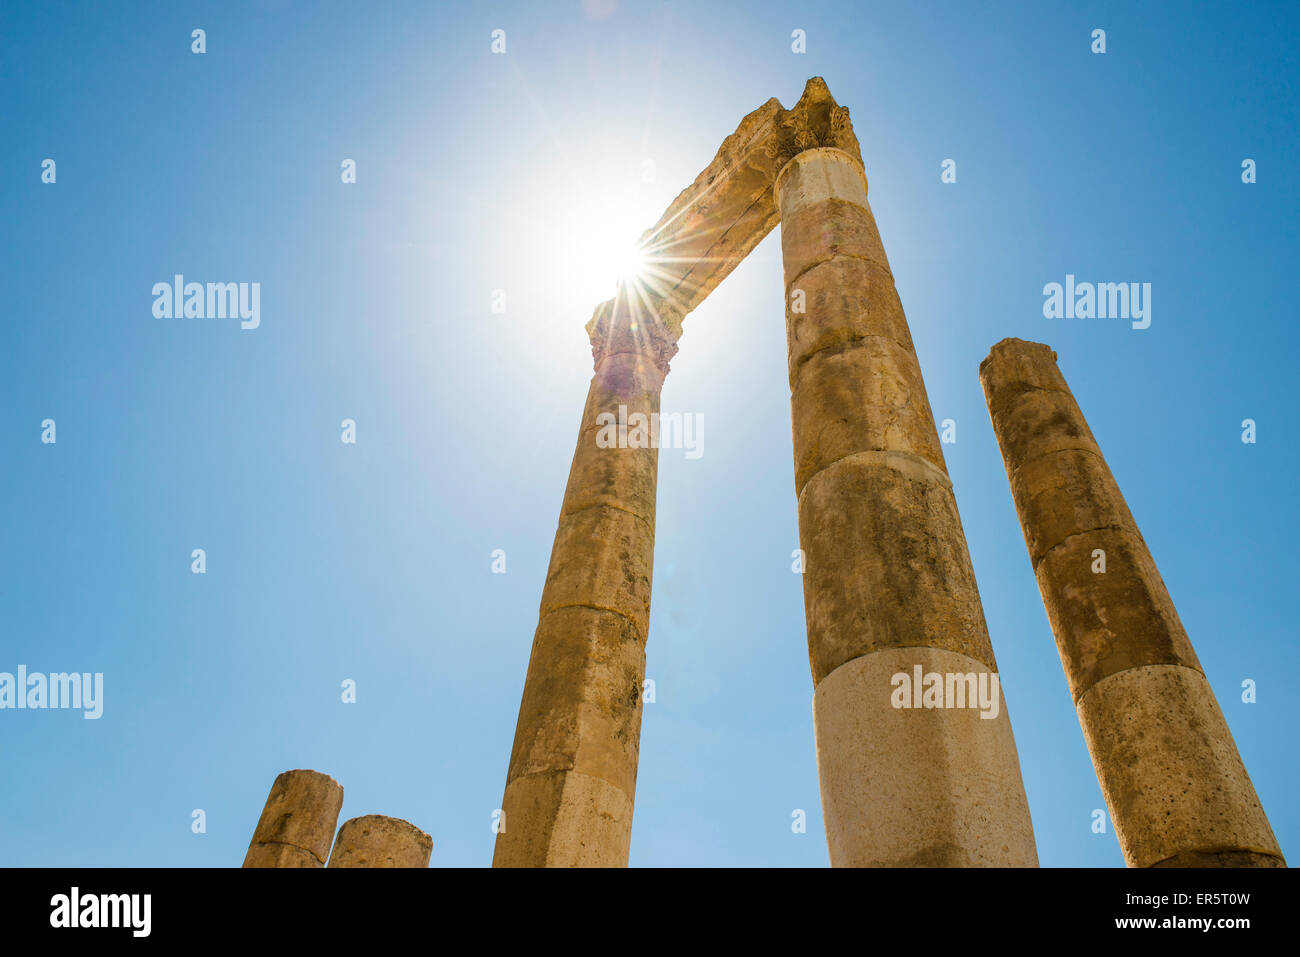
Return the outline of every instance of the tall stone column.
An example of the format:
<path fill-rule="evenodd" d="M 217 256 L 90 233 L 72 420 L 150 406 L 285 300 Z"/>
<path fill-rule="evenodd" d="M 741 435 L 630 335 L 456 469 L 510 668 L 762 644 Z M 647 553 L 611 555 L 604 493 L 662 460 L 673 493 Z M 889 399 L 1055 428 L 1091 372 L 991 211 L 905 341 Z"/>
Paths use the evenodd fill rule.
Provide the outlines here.
<path fill-rule="evenodd" d="M 325 867 L 343 800 L 343 788 L 330 776 L 311 770 L 298 769 L 281 773 L 274 782 L 257 825 L 242 866 L 246 868 L 314 868 Z"/>
<path fill-rule="evenodd" d="M 601 305 L 589 325 L 595 365 L 554 542 L 520 708 L 493 862 L 494 866 L 627 866 L 638 754 L 654 545 L 657 457 L 639 418 L 659 411 L 660 391 L 681 330 L 681 314 L 669 304 L 621 291 L 618 297 Z"/>
<path fill-rule="evenodd" d="M 832 866 L 1037 866 L 1037 855 L 1013 735 L 996 677 L 996 665 L 958 512 L 907 324 L 868 201 L 866 177 L 859 159 L 842 149 L 823 146 L 797 150 L 776 178 L 785 279 L 795 469 L 809 653 L 814 683 L 814 720 L 823 811 Z M 917 672 L 933 690 L 932 673 L 949 689 L 948 697 L 910 693 Z M 989 694 L 985 708 L 964 698 L 982 682 Z M 828 121 L 833 132 L 847 126 L 847 113 L 836 107 Z M 910 685 L 903 695 L 899 675 Z"/>
<path fill-rule="evenodd" d="M 381 815 L 365 815 L 347 821 L 340 827 L 328 863 L 329 868 L 427 868 L 432 850 L 432 837 L 405 820 Z"/>
<path fill-rule="evenodd" d="M 1216 700 L 1142 536 L 1048 345 L 1007 338 L 995 346 L 980 366 L 981 379 L 1029 553 L 1084 734 L 1128 866 L 1220 866 L 1285 867 L 1285 862 Z"/>

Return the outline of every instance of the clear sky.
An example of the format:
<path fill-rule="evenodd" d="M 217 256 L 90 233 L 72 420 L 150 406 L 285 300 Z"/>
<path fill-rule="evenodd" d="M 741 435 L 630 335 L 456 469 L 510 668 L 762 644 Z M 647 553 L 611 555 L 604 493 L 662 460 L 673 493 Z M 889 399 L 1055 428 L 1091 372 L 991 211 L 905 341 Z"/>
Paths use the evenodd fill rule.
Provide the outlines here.
<path fill-rule="evenodd" d="M 0 670 L 103 672 L 104 712 L 0 710 L 0 865 L 239 865 L 274 776 L 300 766 L 333 774 L 347 789 L 342 818 L 377 812 L 407 818 L 434 836 L 433 866 L 487 866 L 541 590 L 592 363 L 583 324 L 613 288 L 608 251 L 633 240 L 702 169 L 742 116 L 773 96 L 790 107 L 814 74 L 851 110 L 880 227 L 938 419 L 956 420 L 957 443 L 944 446 L 996 652 L 1043 865 L 1122 865 L 1114 833 L 1093 834 L 1091 812 L 1102 802 L 1025 549 L 976 373 L 991 344 L 1010 335 L 1051 344 L 1153 553 L 1216 693 L 1284 852 L 1298 853 L 1295 435 L 1298 90 L 1296 4 L 968 3 L 307 3 L 6 4 L 0 16 L 3 334 L 0 340 Z M 645 708 L 631 864 L 825 866 L 800 578 L 789 569 L 797 542 L 779 240 L 775 231 L 691 317 L 663 393 L 663 409 L 703 415 L 704 456 L 662 452 L 648 669 L 658 700 Z M 1151 282 L 1152 324 L 1043 317 L 1043 286 L 1069 274 L 1082 280 Z M 260 322 L 154 318 L 152 286 L 179 273 L 196 282 L 260 282 Z M 792 810 L 808 812 L 808 833 L 791 833 Z M 1257 420 L 1258 442 L 1242 443 L 1242 419 Z M 507 573 L 491 573 L 493 549 L 506 550 Z M 356 421 L 356 444 L 340 441 L 342 419 Z M 191 53 L 193 29 L 206 30 L 206 54 Z M 206 550 L 206 574 L 191 573 L 193 549 Z M 506 31 L 506 54 L 491 53 L 492 30 Z M 957 183 L 940 182 L 943 160 L 956 161 Z M 1257 183 L 1241 182 L 1244 158 L 1256 160 Z M 1090 52 L 1095 27 L 1106 30 L 1106 53 Z M 56 420 L 56 444 L 41 443 L 44 419 Z M 1257 703 L 1241 702 L 1243 680 L 1257 682 Z"/>

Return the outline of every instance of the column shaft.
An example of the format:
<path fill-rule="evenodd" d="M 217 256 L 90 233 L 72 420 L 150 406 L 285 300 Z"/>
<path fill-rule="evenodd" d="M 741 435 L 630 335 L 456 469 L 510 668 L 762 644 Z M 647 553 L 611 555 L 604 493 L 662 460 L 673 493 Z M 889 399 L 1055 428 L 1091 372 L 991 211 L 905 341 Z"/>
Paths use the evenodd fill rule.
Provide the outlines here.
<path fill-rule="evenodd" d="M 1026 543 L 1082 728 L 1124 856 L 1130 866 L 1285 866 L 1281 853 L 1215 698 L 1148 549 L 1097 444 L 1056 363 L 1056 354 L 1046 345 L 1008 338 L 994 347 L 980 367 L 980 375 Z"/>
<path fill-rule="evenodd" d="M 243 866 L 248 868 L 325 867 L 343 799 L 343 788 L 330 776 L 315 771 L 299 769 L 281 773 L 273 784 L 249 846 Z"/>
<path fill-rule="evenodd" d="M 601 306 L 590 325 L 595 365 L 552 552 L 522 698 L 502 808 L 504 820 L 496 842 L 493 866 L 626 866 L 628 858 L 638 753 L 654 546 L 657 448 L 642 447 L 638 416 L 658 413 L 660 393 L 681 321 L 665 324 L 655 312 L 621 297 Z"/>
<path fill-rule="evenodd" d="M 839 149 L 822 147 L 799 151 L 776 178 L 785 278 L 795 468 L 809 650 L 814 684 L 814 718 L 823 809 L 832 866 L 1034 866 L 1038 862 L 1018 760 L 965 539 L 910 334 L 867 198 L 866 179 L 858 159 Z M 952 701 L 898 695 L 898 676 L 914 677 L 916 667 L 951 686 L 968 677 L 991 691 L 985 708 Z"/>
<path fill-rule="evenodd" d="M 339 829 L 328 863 L 329 868 L 427 868 L 431 854 L 432 837 L 407 821 L 381 815 L 366 815 L 346 821 Z"/>

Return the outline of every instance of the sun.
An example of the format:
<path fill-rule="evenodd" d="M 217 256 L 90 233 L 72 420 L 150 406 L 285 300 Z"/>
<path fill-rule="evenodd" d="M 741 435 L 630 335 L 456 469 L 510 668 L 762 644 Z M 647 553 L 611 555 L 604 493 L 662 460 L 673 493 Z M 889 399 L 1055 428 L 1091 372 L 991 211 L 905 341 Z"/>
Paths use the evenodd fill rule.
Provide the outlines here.
<path fill-rule="evenodd" d="M 645 203 L 631 198 L 605 195 L 569 208 L 554 238 L 557 270 L 567 293 L 591 308 L 615 295 L 620 286 L 628 288 L 644 286 L 653 265 L 642 236 L 657 219 L 657 213 L 648 210 Z"/>
<path fill-rule="evenodd" d="M 638 242 L 615 250 L 611 263 L 617 282 L 626 285 L 637 284 L 644 281 L 649 258 Z"/>

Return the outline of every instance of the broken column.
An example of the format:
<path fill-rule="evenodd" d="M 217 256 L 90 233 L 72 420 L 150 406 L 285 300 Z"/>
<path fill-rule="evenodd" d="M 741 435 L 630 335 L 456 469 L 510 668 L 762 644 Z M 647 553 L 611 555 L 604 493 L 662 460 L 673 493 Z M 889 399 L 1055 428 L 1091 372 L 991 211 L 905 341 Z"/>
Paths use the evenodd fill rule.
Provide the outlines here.
<path fill-rule="evenodd" d="M 1285 867 L 1285 863 L 1221 711 L 1142 536 L 1048 345 L 1007 338 L 995 346 L 980 366 L 980 376 L 1029 553 L 1081 725 L 1125 860 L 1132 867 L 1177 866 Z"/>
<path fill-rule="evenodd" d="M 494 866 L 627 866 L 639 743 L 654 544 L 657 452 L 636 430 L 640 416 L 658 412 L 661 388 L 681 330 L 681 314 L 668 303 L 624 292 L 599 307 L 588 326 L 595 365 L 552 551 L 522 697 L 493 860 Z"/>
<path fill-rule="evenodd" d="M 1036 849 L 1012 731 L 1000 691 L 983 718 L 978 707 L 895 707 L 891 699 L 898 674 L 981 675 L 989 688 L 997 669 L 954 497 L 910 334 L 867 197 L 867 182 L 845 109 L 828 102 L 809 104 L 802 123 L 781 132 L 774 149 L 791 156 L 776 178 L 785 279 L 795 469 L 809 652 L 814 684 L 814 720 L 823 811 L 832 866 L 1037 866 Z"/>
<path fill-rule="evenodd" d="M 330 776 L 311 770 L 300 769 L 282 772 L 274 782 L 257 825 L 242 866 L 248 868 L 323 868 L 328 857 L 343 799 L 343 788 Z"/>
<path fill-rule="evenodd" d="M 431 854 L 432 837 L 405 820 L 379 815 L 366 815 L 348 820 L 339 829 L 328 863 L 329 868 L 427 868 Z"/>

